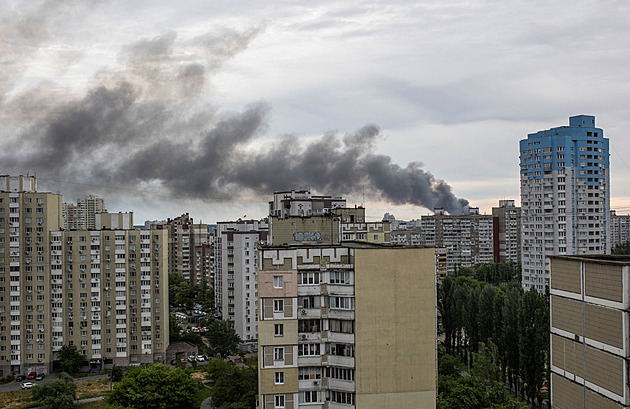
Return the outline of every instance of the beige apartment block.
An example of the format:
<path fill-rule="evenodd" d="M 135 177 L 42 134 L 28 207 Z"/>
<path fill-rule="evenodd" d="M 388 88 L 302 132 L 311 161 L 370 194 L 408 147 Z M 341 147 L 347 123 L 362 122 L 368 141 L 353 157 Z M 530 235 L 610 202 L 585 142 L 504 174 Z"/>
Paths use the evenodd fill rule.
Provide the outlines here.
<path fill-rule="evenodd" d="M 50 315 L 52 334 L 52 355 L 55 360 L 57 351 L 65 344 L 75 345 L 86 358 L 96 365 L 112 364 L 122 366 L 138 363 L 164 362 L 165 353 L 168 346 L 168 330 L 169 326 L 167 237 L 164 231 L 118 230 L 101 230 L 97 231 L 54 231 L 50 233 L 51 282 L 52 300 Z"/>
<path fill-rule="evenodd" d="M 192 217 L 187 213 L 173 219 L 169 219 L 165 222 L 151 225 L 151 229 L 162 230 L 166 230 L 168 234 L 168 251 L 169 263 L 168 270 L 170 274 L 176 274 L 187 280 L 193 285 L 200 285 L 201 281 L 210 279 L 210 267 L 209 262 L 212 251 L 209 249 L 210 245 L 207 224 L 201 223 L 195 223 Z"/>
<path fill-rule="evenodd" d="M 394 246 L 352 242 L 337 244 L 291 246 L 285 245 L 262 246 L 259 251 L 259 399 L 261 408 L 340 408 L 372 408 L 377 409 L 434 408 L 436 397 L 436 355 L 435 252 L 432 248 Z"/>
<path fill-rule="evenodd" d="M 630 408 L 629 364 L 630 350 L 630 256 L 585 255 L 581 256 L 551 256 L 551 307 L 551 400 L 553 408 Z"/>
<path fill-rule="evenodd" d="M 77 199 L 77 204 L 67 203 L 63 203 L 63 226 L 64 230 L 94 230 L 98 228 L 101 228 L 96 221 L 96 215 L 107 211 L 105 208 L 104 199 L 91 195 L 86 197 Z"/>
<path fill-rule="evenodd" d="M 63 231 L 62 195 L 37 191 L 35 177 L 0 176 L 0 376 L 32 372 L 50 373 L 58 350 L 65 344 L 75 345 L 93 366 L 98 367 L 108 363 L 125 366 L 131 363 L 163 362 L 168 342 L 168 298 L 166 236 L 163 232 L 155 232 L 117 229 Z"/>
<path fill-rule="evenodd" d="M 50 239 L 49 234 L 50 230 L 59 230 L 62 224 L 62 197 L 58 194 L 38 192 L 36 180 L 34 176 L 15 176 L 1 175 L 0 180 L 0 376 L 4 376 L 32 371 L 47 372 L 51 369 L 52 357 L 51 345 L 52 337 L 51 317 L 52 281 L 50 273 L 51 263 L 49 255 Z"/>

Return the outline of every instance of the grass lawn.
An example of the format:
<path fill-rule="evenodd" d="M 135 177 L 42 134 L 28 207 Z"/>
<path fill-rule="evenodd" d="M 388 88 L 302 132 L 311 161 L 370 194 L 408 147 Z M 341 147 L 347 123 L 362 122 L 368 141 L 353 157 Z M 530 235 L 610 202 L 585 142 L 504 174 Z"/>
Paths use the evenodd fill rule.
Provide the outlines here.
<path fill-rule="evenodd" d="M 102 396 L 110 389 L 109 380 L 105 379 L 100 379 L 98 380 L 82 382 L 76 382 L 78 399 L 92 398 L 93 397 Z M 0 394 L 0 408 L 5 408 L 9 409 L 14 408 L 20 408 L 20 391 L 13 391 Z M 32 401 L 32 392 L 29 390 L 22 390 L 23 408 L 37 407 L 37 403 Z M 79 406 L 84 408 L 93 407 L 98 408 L 105 407 L 104 403 L 99 401 L 86 404 L 92 406 Z M 96 406 L 102 404 L 102 406 Z"/>

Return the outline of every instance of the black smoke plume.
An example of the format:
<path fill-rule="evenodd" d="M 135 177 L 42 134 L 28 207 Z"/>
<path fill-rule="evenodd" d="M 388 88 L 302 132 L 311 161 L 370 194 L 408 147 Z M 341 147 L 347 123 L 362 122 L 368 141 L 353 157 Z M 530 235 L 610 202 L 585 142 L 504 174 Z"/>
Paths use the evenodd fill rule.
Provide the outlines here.
<path fill-rule="evenodd" d="M 248 47 L 264 26 L 243 32 L 226 29 L 215 30 L 197 38 L 179 41 L 175 32 L 135 42 L 121 48 L 117 67 L 99 72 L 84 96 L 77 98 L 50 84 L 38 84 L 18 93 L 12 87 L 19 82 L 19 74 L 4 74 L 4 97 L 0 100 L 2 136 L 8 147 L 0 155 L 3 166 L 0 173 L 35 171 L 42 177 L 105 186 L 118 186 L 138 189 L 147 187 L 163 189 L 173 194 L 230 201 L 249 191 L 266 198 L 275 190 L 310 188 L 316 192 L 345 195 L 366 192 L 395 204 L 413 204 L 430 209 L 441 207 L 453 214 L 460 214 L 469 202 L 454 195 L 449 185 L 426 171 L 416 161 L 400 167 L 389 157 L 375 152 L 375 142 L 383 136 L 376 125 L 367 125 L 342 137 L 331 133 L 315 138 L 301 138 L 293 134 L 271 139 L 265 136 L 269 107 L 264 103 L 255 103 L 238 112 L 224 112 L 211 105 L 211 79 L 224 62 Z M 13 43 L 8 49 L 18 60 L 24 53 Z M 16 35 L 20 33 L 18 27 L 9 31 Z"/>

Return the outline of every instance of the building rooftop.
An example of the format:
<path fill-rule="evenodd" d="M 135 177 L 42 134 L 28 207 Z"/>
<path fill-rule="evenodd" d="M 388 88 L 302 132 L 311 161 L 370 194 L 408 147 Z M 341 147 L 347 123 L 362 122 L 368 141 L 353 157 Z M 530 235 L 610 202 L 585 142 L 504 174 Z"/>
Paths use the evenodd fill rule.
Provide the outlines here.
<path fill-rule="evenodd" d="M 617 264 L 630 265 L 630 255 L 608 255 L 598 254 L 596 255 L 549 255 L 548 258 L 559 259 L 571 260 L 580 261 L 588 261 L 601 263 L 606 264 Z"/>

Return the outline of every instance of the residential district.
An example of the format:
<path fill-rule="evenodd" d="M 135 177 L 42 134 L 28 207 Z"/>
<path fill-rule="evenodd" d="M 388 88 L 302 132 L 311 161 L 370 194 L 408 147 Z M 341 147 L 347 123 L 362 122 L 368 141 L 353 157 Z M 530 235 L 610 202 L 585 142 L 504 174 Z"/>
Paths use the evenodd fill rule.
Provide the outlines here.
<path fill-rule="evenodd" d="M 493 338 L 479 336 L 484 330 L 456 320 L 448 304 L 448 290 L 474 278 L 479 265 L 515 267 L 521 294 L 540 294 L 548 311 L 539 327 L 546 342 L 524 354 L 542 357 L 541 377 L 529 377 L 507 358 L 498 364 L 502 389 L 512 390 L 529 404 L 558 408 L 630 408 L 630 256 L 610 254 L 630 241 L 630 215 L 617 215 L 610 205 L 609 141 L 590 115 L 569 117 L 569 125 L 533 133 L 520 141 L 520 208 L 514 199 L 500 200 L 489 215 L 467 206 L 465 214 L 450 214 L 439 208 L 414 220 L 402 221 L 387 213 L 381 221 L 366 221 L 366 208 L 348 204 L 344 198 L 301 190 L 276 191 L 270 199 L 268 214 L 259 220 L 241 219 L 204 225 L 187 214 L 137 225 L 132 212 L 107 212 L 104 198 L 89 196 L 65 203 L 62 194 L 38 191 L 36 176 L 0 175 L 0 377 L 53 373 L 63 346 L 74 346 L 92 370 L 99 372 L 118 367 L 177 362 L 191 353 L 184 342 L 169 343 L 170 319 L 187 317 L 186 313 L 170 311 L 169 276 L 177 276 L 193 287 L 210 285 L 214 292 L 213 311 L 194 311 L 199 316 L 209 313 L 229 323 L 241 341 L 240 350 L 258 355 L 258 387 L 256 403 L 260 408 L 434 408 L 439 405 L 438 354 L 443 348 L 466 363 L 461 372 L 474 375 L 474 365 Z M 482 288 L 508 295 L 503 278 Z M 474 307 L 464 302 L 459 313 L 466 314 Z M 502 334 L 502 328 L 497 322 L 489 334 Z"/>

